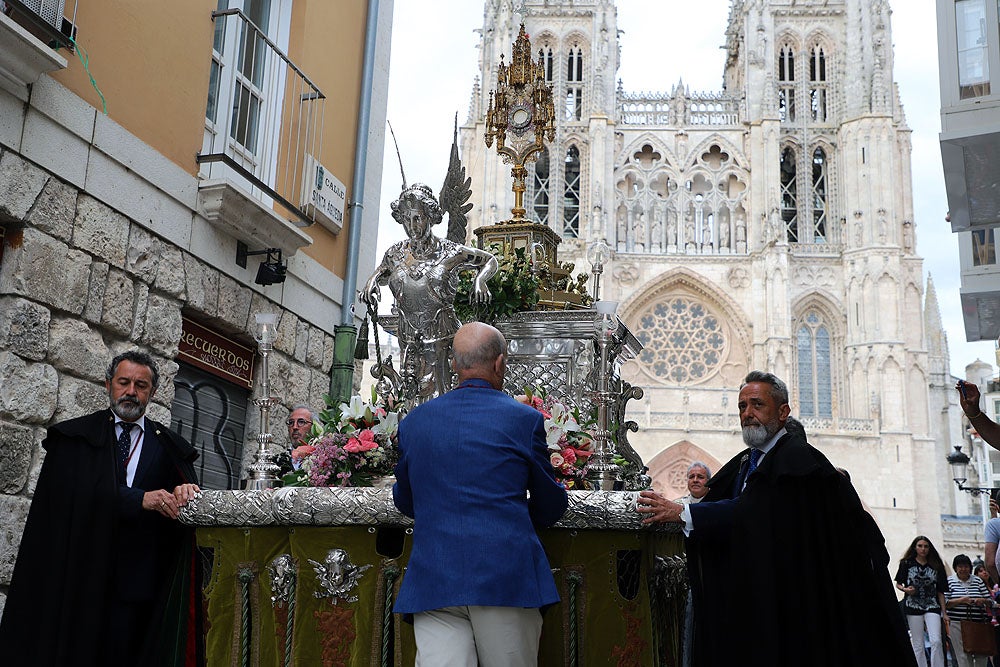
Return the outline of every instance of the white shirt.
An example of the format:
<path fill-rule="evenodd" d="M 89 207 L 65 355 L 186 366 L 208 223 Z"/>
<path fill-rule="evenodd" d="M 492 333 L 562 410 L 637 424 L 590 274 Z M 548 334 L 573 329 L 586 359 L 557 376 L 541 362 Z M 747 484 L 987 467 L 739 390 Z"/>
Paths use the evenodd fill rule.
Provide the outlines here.
<path fill-rule="evenodd" d="M 145 420 L 144 416 L 140 416 L 134 423 L 138 428 L 131 428 L 130 435 L 131 442 L 128 455 L 129 457 L 126 468 L 126 486 L 132 487 L 141 453 L 145 428 Z M 123 421 L 115 414 L 115 431 L 116 443 L 123 430 L 120 425 Z"/>
<path fill-rule="evenodd" d="M 762 453 L 758 461 L 758 467 L 772 448 L 781 437 L 787 433 L 786 429 L 783 426 L 765 445 L 759 448 Z M 692 516 L 690 510 L 689 503 L 684 503 L 684 507 L 679 518 L 684 522 L 684 533 L 687 537 L 694 528 Z M 744 480 L 744 487 L 747 481 Z"/>

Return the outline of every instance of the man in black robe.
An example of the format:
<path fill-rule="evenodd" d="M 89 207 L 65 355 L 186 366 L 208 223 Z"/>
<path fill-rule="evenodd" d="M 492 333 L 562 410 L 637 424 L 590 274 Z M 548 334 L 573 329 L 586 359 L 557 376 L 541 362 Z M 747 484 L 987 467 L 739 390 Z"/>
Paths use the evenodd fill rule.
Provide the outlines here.
<path fill-rule="evenodd" d="M 789 410 L 787 386 L 773 374 L 753 370 L 746 378 L 739 394 L 740 421 L 748 449 L 736 455 L 711 479 L 709 492 L 699 504 L 684 505 L 671 502 L 648 490 L 640 494 L 638 511 L 647 515 L 644 522 L 684 522 L 695 618 L 694 665 L 701 667 L 748 665 L 759 667 L 817 667 L 914 666 L 915 660 L 891 585 L 884 539 L 847 478 L 835 469 L 824 455 L 807 443 L 803 433 L 785 431 Z"/>
<path fill-rule="evenodd" d="M 29 666 L 127 666 L 190 663 L 196 657 L 198 634 L 194 629 L 195 611 L 200 612 L 200 592 L 192 585 L 193 531 L 177 523 L 179 509 L 198 492 L 193 464 L 198 452 L 168 428 L 145 417 L 145 410 L 158 385 L 159 374 L 151 356 L 132 350 L 114 358 L 105 375 L 111 408 L 51 426 L 43 443 L 46 453 L 28 516 L 0 626 L 0 663 Z"/>

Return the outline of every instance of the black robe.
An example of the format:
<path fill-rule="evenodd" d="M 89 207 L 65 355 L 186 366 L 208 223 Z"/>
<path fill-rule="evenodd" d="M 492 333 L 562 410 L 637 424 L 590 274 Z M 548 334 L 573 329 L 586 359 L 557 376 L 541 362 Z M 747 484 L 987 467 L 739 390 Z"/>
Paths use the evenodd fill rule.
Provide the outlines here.
<path fill-rule="evenodd" d="M 174 653 L 194 655 L 196 638 L 187 634 L 195 626 L 189 622 L 192 607 L 200 613 L 200 605 L 190 576 L 174 578 L 176 571 L 191 573 L 194 553 L 193 530 L 152 512 L 141 511 L 141 492 L 119 487 L 120 466 L 117 457 L 112 412 L 105 410 L 51 426 L 43 443 L 46 453 L 25 526 L 0 627 L 0 663 L 26 666 L 107 665 L 111 643 L 118 641 L 108 623 L 110 598 L 123 589 L 121 574 L 121 552 L 114 547 L 127 531 L 144 536 L 156 532 L 156 549 L 162 549 L 154 575 L 160 591 L 153 606 L 151 627 L 158 635 L 169 631 L 171 638 L 149 636 L 144 645 L 149 653 L 160 653 L 164 644 Z M 157 437 L 166 460 L 158 481 L 176 483 L 195 482 L 196 477 L 192 462 L 198 455 L 191 445 L 165 427 L 146 418 L 146 434 Z M 176 602 L 172 615 L 164 614 L 167 596 Z M 125 579 L 125 588 L 148 572 L 146 568 L 136 577 Z M 125 545 L 130 556 L 142 545 Z"/>
<path fill-rule="evenodd" d="M 801 436 L 784 434 L 749 478 L 742 494 L 739 490 L 749 459 L 748 449 L 734 457 L 711 479 L 709 492 L 700 503 L 691 506 L 694 528 L 686 543 L 695 614 L 693 665 L 697 667 L 744 665 L 767 667 L 912 666 L 916 664 L 891 582 L 884 539 L 850 482 Z"/>

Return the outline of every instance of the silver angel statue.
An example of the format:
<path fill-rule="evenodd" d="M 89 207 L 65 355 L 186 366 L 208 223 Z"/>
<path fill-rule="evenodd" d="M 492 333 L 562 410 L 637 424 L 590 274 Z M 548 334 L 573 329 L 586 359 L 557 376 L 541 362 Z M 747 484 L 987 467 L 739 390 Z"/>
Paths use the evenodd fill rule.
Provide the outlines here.
<path fill-rule="evenodd" d="M 454 302 L 458 290 L 460 273 L 474 271 L 471 303 L 488 303 L 492 297 L 486 282 L 498 271 L 498 262 L 492 253 L 464 244 L 466 215 L 473 205 L 466 203 L 471 195 L 470 182 L 458 158 L 457 146 L 453 145 L 451 162 L 439 202 L 428 185 L 416 184 L 405 187 L 398 199 L 391 204 L 392 217 L 403 226 L 408 238 L 390 247 L 364 287 L 361 298 L 371 310 L 376 310 L 381 297 L 380 287 L 387 284 L 395 300 L 393 311 L 398 315 L 397 336 L 400 345 L 399 398 L 410 408 L 451 389 L 453 384 L 450 362 L 452 340 L 461 323 L 455 313 Z M 442 221 L 446 210 L 449 215 L 448 238 L 439 238 L 433 234 L 432 227 Z"/>
<path fill-rule="evenodd" d="M 351 563 L 350 557 L 345 550 L 337 548 L 330 550 L 322 563 L 309 559 L 309 563 L 313 566 L 317 579 L 319 589 L 313 593 L 316 598 L 329 598 L 335 605 L 339 598 L 347 602 L 356 602 L 359 598 L 351 593 L 358 585 L 361 575 L 373 566 L 369 564 L 361 565 L 355 565 Z"/>

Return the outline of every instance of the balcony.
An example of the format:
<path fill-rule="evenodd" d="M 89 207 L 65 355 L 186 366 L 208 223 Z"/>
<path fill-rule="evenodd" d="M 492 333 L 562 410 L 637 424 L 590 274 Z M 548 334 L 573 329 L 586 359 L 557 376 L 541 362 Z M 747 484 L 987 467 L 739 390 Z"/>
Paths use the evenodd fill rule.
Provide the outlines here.
<path fill-rule="evenodd" d="M 1000 158 L 1000 40 L 998 4 L 991 0 L 937 0 L 938 38 L 942 132 L 939 136 L 952 232 L 963 232 L 1000 225 L 1000 188 L 996 175 L 996 166 Z"/>
<path fill-rule="evenodd" d="M 619 90 L 618 116 L 623 124 L 642 126 L 694 126 L 735 127 L 740 125 L 739 100 L 723 94 L 705 93 L 686 94 L 679 86 L 672 94 L 650 93 L 629 93 Z"/>
<path fill-rule="evenodd" d="M 19 3 L 16 12 L 12 11 L 10 16 L 0 12 L 0 87 L 8 91 L 23 102 L 28 100 L 28 87 L 36 81 L 44 73 L 66 68 L 68 62 L 39 38 L 40 31 L 28 17 L 34 15 Z"/>
<path fill-rule="evenodd" d="M 280 49 L 273 38 L 261 30 L 239 9 L 212 12 L 215 30 L 203 148 L 198 157 L 202 214 L 251 247 L 281 247 L 287 255 L 312 241 L 296 227 L 307 227 L 316 221 L 316 208 L 310 204 L 321 149 L 326 96 Z"/>

